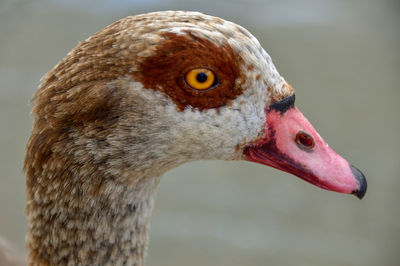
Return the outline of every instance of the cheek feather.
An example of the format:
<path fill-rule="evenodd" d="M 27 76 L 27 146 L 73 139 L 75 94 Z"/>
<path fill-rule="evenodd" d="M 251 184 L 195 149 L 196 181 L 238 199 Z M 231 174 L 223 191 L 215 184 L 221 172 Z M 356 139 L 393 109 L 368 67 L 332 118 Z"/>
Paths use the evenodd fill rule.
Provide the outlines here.
<path fill-rule="evenodd" d="M 177 35 L 173 33 L 163 33 L 164 40 L 160 42 L 154 54 L 141 60 L 139 67 L 137 72 L 133 73 L 134 78 L 142 83 L 145 88 L 158 90 L 169 96 L 182 112 L 188 106 L 192 106 L 201 110 L 220 107 L 226 105 L 244 91 L 237 80 L 244 80 L 240 73 L 238 56 L 228 44 L 219 46 L 207 39 L 196 36 L 189 32 L 183 35 Z M 218 80 L 218 86 L 210 90 L 202 91 L 195 90 L 186 84 L 184 80 L 185 74 L 191 69 L 205 67 L 210 69 L 216 73 Z"/>

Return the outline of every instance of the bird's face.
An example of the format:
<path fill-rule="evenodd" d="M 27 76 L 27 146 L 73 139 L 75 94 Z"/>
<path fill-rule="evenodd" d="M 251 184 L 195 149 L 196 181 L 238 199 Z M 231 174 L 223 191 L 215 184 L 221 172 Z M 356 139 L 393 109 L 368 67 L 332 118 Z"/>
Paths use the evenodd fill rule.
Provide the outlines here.
<path fill-rule="evenodd" d="M 253 36 L 248 31 L 237 25 L 220 19 L 196 13 L 179 13 L 172 18 L 163 17 L 153 20 L 154 24 L 160 23 L 156 30 L 149 32 L 147 36 L 153 43 L 153 47 L 137 60 L 138 64 L 132 77 L 136 83 L 130 87 L 146 98 L 152 119 L 151 125 L 158 147 L 154 147 L 154 151 L 165 154 L 178 163 L 202 159 L 242 159 L 268 165 L 293 174 L 313 184 L 326 189 L 346 193 L 354 193 L 361 197 L 365 194 L 365 180 L 361 172 L 352 166 L 328 147 L 309 122 L 294 105 L 294 90 L 279 74 L 268 55 Z"/>
<path fill-rule="evenodd" d="M 107 165 L 118 167 L 125 164 L 131 169 L 160 173 L 188 161 L 213 159 L 230 160 L 241 159 L 268 165 L 293 174 L 325 189 L 346 193 L 354 193 L 361 197 L 365 194 L 366 183 L 362 174 L 334 152 L 327 145 L 294 105 L 294 90 L 279 74 L 269 56 L 254 37 L 245 29 L 233 23 L 217 18 L 194 12 L 165 11 L 125 18 L 113 24 L 81 44 L 54 70 L 59 80 L 65 77 L 72 85 L 65 95 L 65 110 L 71 111 L 71 99 L 75 97 L 85 106 L 77 105 L 76 109 L 81 116 L 82 110 L 94 110 L 92 115 L 84 115 L 86 135 L 101 135 L 95 146 L 90 138 L 86 147 L 97 147 L 89 152 L 100 158 L 98 147 L 106 147 L 102 161 L 114 157 L 119 159 Z M 56 79 L 48 73 L 43 86 L 51 87 Z M 107 80 L 106 86 L 100 85 L 97 90 L 90 82 L 98 82 L 99 78 Z M 114 122 L 107 122 L 109 127 L 99 127 L 101 119 L 110 119 Z M 88 90 L 77 83 L 83 80 L 92 87 Z M 63 70 L 67 64 L 72 64 L 70 72 Z M 92 127 L 88 127 L 87 117 L 93 120 Z M 74 72 L 82 74 L 80 80 L 73 76 Z M 91 99 L 95 99 L 96 107 L 90 107 Z M 93 134 L 94 130 L 101 130 L 98 134 Z M 102 96 L 105 100 L 98 100 Z"/>

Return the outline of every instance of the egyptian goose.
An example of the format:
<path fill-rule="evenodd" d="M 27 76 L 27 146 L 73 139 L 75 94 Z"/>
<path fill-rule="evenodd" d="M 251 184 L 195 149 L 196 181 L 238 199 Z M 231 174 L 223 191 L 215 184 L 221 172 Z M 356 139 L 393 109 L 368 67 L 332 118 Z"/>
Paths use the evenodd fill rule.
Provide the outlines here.
<path fill-rule="evenodd" d="M 143 265 L 146 251 L 148 223 L 153 207 L 153 198 L 162 175 L 168 170 L 190 161 L 210 159 L 225 160 L 245 160 L 264 164 L 293 174 L 321 188 L 344 193 L 354 194 L 361 199 L 366 191 L 366 182 L 362 173 L 330 149 L 294 104 L 294 90 L 279 74 L 269 56 L 254 36 L 242 27 L 222 19 L 195 12 L 164 11 L 123 18 L 80 43 L 44 77 L 33 99 L 34 126 L 27 146 L 24 167 L 27 179 L 27 213 L 29 220 L 27 241 L 30 265 Z"/>

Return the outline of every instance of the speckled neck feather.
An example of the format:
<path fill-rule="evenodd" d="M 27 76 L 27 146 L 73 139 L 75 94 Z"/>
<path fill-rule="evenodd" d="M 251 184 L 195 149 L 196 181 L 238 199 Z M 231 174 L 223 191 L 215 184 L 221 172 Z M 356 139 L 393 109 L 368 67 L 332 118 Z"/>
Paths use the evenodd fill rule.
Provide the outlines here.
<path fill-rule="evenodd" d="M 262 137 L 265 123 L 264 109 L 271 103 L 293 94 L 293 90 L 277 72 L 269 56 L 249 32 L 236 24 L 195 12 L 165 11 L 123 18 L 79 44 L 64 59 L 45 75 L 33 101 L 34 126 L 27 147 L 24 167 L 27 177 L 27 212 L 29 220 L 28 238 L 29 260 L 31 265 L 143 265 L 146 249 L 148 221 L 153 207 L 153 198 L 161 175 L 166 171 L 188 161 L 207 159 L 231 160 L 243 158 L 243 146 Z M 182 83 L 182 74 L 190 67 L 206 67 L 215 71 L 221 82 L 220 86 L 203 93 L 190 91 Z"/>

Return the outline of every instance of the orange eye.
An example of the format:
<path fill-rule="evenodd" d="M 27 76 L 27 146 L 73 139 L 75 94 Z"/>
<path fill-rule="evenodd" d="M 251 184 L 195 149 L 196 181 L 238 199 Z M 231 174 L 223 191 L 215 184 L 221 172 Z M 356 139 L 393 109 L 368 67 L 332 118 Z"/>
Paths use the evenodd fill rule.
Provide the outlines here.
<path fill-rule="evenodd" d="M 206 68 L 196 68 L 186 73 L 184 78 L 186 83 L 192 88 L 198 90 L 206 90 L 210 88 L 215 84 L 216 78 L 214 73 L 210 70 Z"/>

